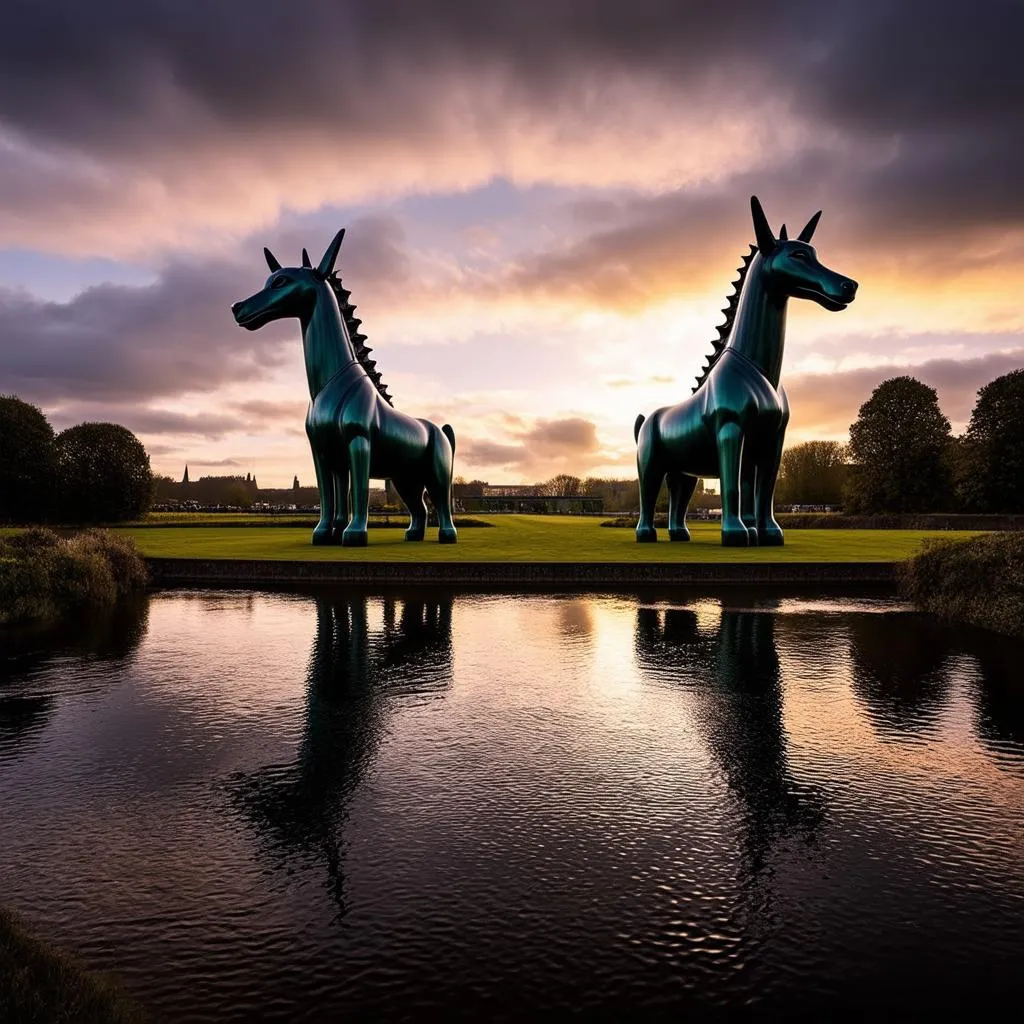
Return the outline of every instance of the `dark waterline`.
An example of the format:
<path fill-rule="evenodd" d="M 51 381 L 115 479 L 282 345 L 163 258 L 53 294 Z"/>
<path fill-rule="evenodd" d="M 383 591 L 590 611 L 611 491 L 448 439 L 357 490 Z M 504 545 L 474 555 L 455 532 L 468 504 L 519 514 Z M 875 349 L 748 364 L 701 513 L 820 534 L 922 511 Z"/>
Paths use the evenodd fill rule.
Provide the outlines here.
<path fill-rule="evenodd" d="M 842 1010 L 869 1007 L 940 1014 L 995 1005 L 1018 994 L 1024 937 L 1024 644 L 946 628 L 887 599 L 720 597 L 683 603 L 652 597 L 451 596 L 319 598 L 278 594 L 173 592 L 57 633 L 0 633 L 0 899 L 93 967 L 115 973 L 161 1021 L 409 1019 L 442 1009 L 448 1016 L 510 1018 L 541 1010 L 666 1012 L 677 1007 Z"/>

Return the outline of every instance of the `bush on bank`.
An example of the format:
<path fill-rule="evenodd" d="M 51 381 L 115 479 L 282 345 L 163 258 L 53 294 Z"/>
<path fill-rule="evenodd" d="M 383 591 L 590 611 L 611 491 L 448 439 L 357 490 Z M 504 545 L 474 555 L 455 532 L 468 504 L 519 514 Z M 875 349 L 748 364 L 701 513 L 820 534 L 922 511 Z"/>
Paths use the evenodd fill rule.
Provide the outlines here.
<path fill-rule="evenodd" d="M 900 590 L 919 607 L 952 621 L 971 624 L 1013 636 L 1024 637 L 1024 532 L 991 534 L 964 541 L 940 541 L 932 543 L 903 566 Z"/>
<path fill-rule="evenodd" d="M 143 1021 L 145 1017 L 141 1009 L 116 985 L 102 976 L 89 973 L 73 960 L 30 935 L 19 921 L 7 912 L 0 910 L 0 1020 L 12 1022 L 78 1022 L 82 1024 L 125 1024 Z"/>
<path fill-rule="evenodd" d="M 46 528 L 34 528 L 0 539 L 0 624 L 35 619 L 55 617 L 78 609 L 111 607 L 119 598 L 145 586 L 147 579 L 145 563 L 130 538 L 100 530 L 90 530 L 65 538 Z"/>

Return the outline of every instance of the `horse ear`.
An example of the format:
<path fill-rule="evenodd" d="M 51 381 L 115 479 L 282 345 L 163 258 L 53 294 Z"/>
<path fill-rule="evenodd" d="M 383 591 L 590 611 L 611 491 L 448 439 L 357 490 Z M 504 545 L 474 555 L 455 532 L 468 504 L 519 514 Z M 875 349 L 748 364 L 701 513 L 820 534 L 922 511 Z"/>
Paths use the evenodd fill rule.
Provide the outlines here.
<path fill-rule="evenodd" d="M 807 224 L 798 236 L 799 240 L 806 243 L 810 242 L 822 213 L 820 210 L 814 214 Z"/>
<path fill-rule="evenodd" d="M 788 241 L 788 237 L 786 225 L 782 224 L 780 231 L 779 240 L 781 242 Z"/>
<path fill-rule="evenodd" d="M 281 269 L 281 265 L 266 246 L 264 249 L 264 253 L 269 269 L 273 272 Z"/>
<path fill-rule="evenodd" d="M 303 268 L 311 269 L 312 267 L 311 261 L 307 251 L 305 248 L 302 249 L 301 264 Z"/>
<path fill-rule="evenodd" d="M 336 235 L 328 247 L 317 269 L 317 274 L 322 277 L 325 278 L 332 273 L 345 233 L 345 229 L 343 227 Z"/>
<path fill-rule="evenodd" d="M 756 196 L 751 196 L 751 208 L 757 246 L 763 256 L 768 256 L 775 248 L 777 244 L 761 205 Z"/>

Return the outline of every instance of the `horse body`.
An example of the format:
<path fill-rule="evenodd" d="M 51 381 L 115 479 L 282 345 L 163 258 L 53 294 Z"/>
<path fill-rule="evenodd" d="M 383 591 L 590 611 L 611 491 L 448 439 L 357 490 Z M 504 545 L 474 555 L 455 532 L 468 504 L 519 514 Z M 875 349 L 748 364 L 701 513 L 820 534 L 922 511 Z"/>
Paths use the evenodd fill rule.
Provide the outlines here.
<path fill-rule="evenodd" d="M 722 543 L 728 545 L 782 545 L 784 536 L 773 515 L 773 497 L 789 415 L 788 399 L 780 381 L 788 297 L 810 297 L 832 311 L 842 309 L 854 298 L 857 283 L 821 266 L 809 241 L 820 214 L 815 215 L 797 239 L 789 242 L 783 225 L 779 240 L 773 237 L 756 197 L 751 199 L 758 244 L 740 267 L 739 290 L 733 297 L 712 358 L 692 396 L 677 405 L 659 409 L 648 418 L 638 416 L 635 427 L 641 512 L 636 534 L 639 542 L 655 541 L 654 508 L 663 481 L 668 480 L 670 540 L 690 540 L 685 523 L 686 509 L 700 477 L 719 477 L 723 504 Z"/>
<path fill-rule="evenodd" d="M 455 440 L 453 429 L 395 411 L 365 346 L 346 291 L 332 274 L 344 231 L 335 238 L 317 269 L 312 268 L 304 250 L 302 268 L 284 268 L 265 250 L 272 274 L 263 290 L 232 307 L 237 322 L 251 331 L 282 317 L 297 316 L 302 324 L 304 354 L 310 395 L 306 424 L 320 495 L 321 518 L 313 534 L 313 544 L 365 545 L 367 536 L 369 479 L 391 479 L 411 515 L 406 540 L 423 540 L 427 516 L 423 496 L 425 489 L 438 511 L 440 543 L 454 543 L 458 537 L 450 514 Z"/>

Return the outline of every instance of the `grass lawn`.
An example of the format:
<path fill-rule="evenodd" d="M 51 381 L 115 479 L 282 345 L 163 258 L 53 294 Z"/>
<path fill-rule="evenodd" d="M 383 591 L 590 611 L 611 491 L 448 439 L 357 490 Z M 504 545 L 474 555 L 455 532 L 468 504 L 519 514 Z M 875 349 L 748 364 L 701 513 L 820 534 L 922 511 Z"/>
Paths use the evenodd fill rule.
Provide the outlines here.
<path fill-rule="evenodd" d="M 501 515 L 475 517 L 493 523 L 493 529 L 468 528 L 461 531 L 457 545 L 438 545 L 436 528 L 429 529 L 424 543 L 405 543 L 402 528 L 377 528 L 370 530 L 367 548 L 315 547 L 310 544 L 311 529 L 282 527 L 192 527 L 156 526 L 120 528 L 134 537 L 142 554 L 153 557 L 300 560 L 423 561 L 659 562 L 686 561 L 714 562 L 843 561 L 863 562 L 904 560 L 918 553 L 927 537 L 964 538 L 975 535 L 964 531 L 839 530 L 790 530 L 783 547 L 759 549 L 722 548 L 717 523 L 692 523 L 690 543 L 669 543 L 666 531 L 660 531 L 658 544 L 637 544 L 631 529 L 600 527 L 601 519 L 561 516 Z"/>

